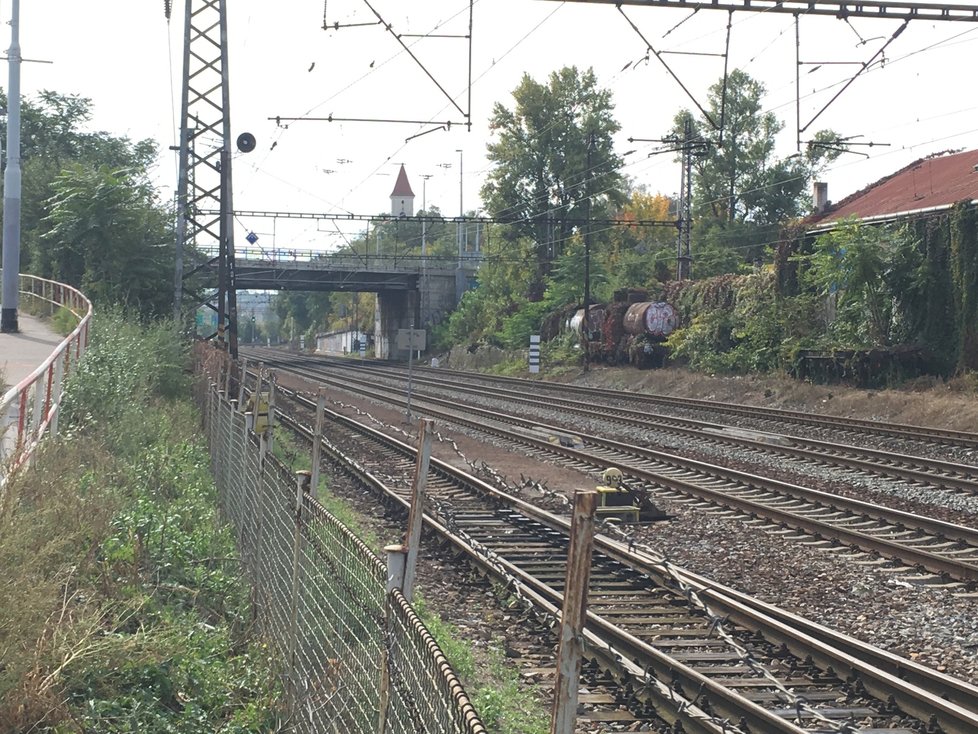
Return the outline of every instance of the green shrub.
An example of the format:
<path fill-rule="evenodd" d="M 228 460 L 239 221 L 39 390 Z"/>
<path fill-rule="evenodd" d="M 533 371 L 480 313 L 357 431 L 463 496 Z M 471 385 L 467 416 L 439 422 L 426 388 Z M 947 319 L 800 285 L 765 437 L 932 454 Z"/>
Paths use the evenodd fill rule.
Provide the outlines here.
<path fill-rule="evenodd" d="M 7 593 L 0 595 L 0 731 L 109 732 L 263 732 L 277 729 L 280 697 L 267 651 L 252 630 L 247 588 L 241 579 L 231 534 L 217 516 L 215 489 L 209 471 L 209 454 L 196 432 L 198 418 L 187 403 L 176 399 L 183 381 L 181 357 L 185 351 L 170 327 L 153 324 L 143 329 L 111 314 L 96 328 L 93 346 L 68 385 L 69 400 L 58 445 L 42 450 L 30 472 L 21 473 L 5 494 L 0 541 L 0 582 Z"/>
<path fill-rule="evenodd" d="M 71 311 L 64 307 L 59 307 L 55 312 L 51 318 L 51 327 L 58 333 L 65 336 L 69 334 L 77 327 L 79 320 L 77 316 Z"/>

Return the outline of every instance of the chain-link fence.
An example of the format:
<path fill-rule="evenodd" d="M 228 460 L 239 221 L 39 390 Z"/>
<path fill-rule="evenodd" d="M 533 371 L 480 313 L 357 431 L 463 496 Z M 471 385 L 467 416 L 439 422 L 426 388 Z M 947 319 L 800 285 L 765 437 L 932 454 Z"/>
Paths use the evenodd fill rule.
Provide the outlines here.
<path fill-rule="evenodd" d="M 246 574 L 252 585 L 255 617 L 285 671 L 292 730 L 299 732 L 332 732 L 374 734 L 484 734 L 484 728 L 442 652 L 398 589 L 387 592 L 387 570 L 377 557 L 303 488 L 301 479 L 289 472 L 269 451 L 266 439 L 250 431 L 246 418 L 219 383 L 225 369 L 205 369 L 199 378 L 196 397 L 202 409 L 222 511 L 234 530 Z"/>

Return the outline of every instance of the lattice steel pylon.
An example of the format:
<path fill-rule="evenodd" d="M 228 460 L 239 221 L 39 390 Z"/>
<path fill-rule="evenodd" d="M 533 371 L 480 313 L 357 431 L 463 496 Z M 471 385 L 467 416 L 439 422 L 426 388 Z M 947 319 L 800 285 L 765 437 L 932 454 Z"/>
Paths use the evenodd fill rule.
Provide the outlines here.
<path fill-rule="evenodd" d="M 196 299 L 216 310 L 218 319 L 217 332 L 211 335 L 227 348 L 233 358 L 237 357 L 237 323 L 232 216 L 231 134 L 230 119 L 226 0 L 185 0 L 185 14 L 181 119 L 179 149 L 179 172 L 177 196 L 177 234 L 174 311 L 176 319 L 181 320 L 185 278 L 206 266 L 200 266 L 185 275 L 183 265 L 183 256 L 189 246 L 213 245 L 217 240 L 219 256 L 206 265 L 218 264 L 218 284 L 216 298 Z"/>

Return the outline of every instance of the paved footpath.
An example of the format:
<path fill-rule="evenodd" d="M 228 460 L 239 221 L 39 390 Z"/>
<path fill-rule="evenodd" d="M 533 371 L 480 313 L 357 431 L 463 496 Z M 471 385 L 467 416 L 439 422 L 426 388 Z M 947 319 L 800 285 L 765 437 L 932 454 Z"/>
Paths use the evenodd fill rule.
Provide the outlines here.
<path fill-rule="evenodd" d="M 45 361 L 64 338 L 55 332 L 43 320 L 18 312 L 19 333 L 0 333 L 0 396 L 10 387 L 16 385 Z"/>

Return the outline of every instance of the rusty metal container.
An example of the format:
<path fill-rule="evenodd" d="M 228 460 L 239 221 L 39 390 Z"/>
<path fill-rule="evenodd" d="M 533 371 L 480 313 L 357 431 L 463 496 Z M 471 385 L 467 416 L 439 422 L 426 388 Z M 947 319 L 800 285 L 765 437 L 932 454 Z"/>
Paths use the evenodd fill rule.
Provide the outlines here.
<path fill-rule="evenodd" d="M 602 304 L 591 304 L 589 307 L 589 313 L 588 324 L 590 332 L 599 331 L 605 318 L 605 306 Z M 568 323 L 570 330 L 579 334 L 583 332 L 584 310 L 579 308 L 571 318 Z"/>
<path fill-rule="evenodd" d="M 678 324 L 678 316 L 675 310 L 670 304 L 663 302 L 643 302 L 632 305 L 628 308 L 623 321 L 624 332 L 634 336 L 646 335 L 654 339 L 661 340 L 669 336 L 676 328 Z"/>

